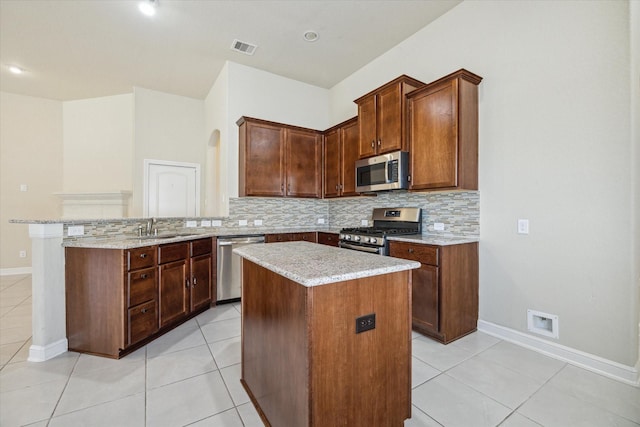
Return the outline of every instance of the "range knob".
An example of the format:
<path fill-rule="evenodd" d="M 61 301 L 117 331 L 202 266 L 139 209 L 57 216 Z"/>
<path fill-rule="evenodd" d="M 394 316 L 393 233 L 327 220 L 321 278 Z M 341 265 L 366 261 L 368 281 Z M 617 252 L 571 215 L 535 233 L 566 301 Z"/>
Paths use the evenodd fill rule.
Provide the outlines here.
<path fill-rule="evenodd" d="M 351 240 L 352 236 L 351 238 L 351 235 L 347 235 L 349 234 L 345 235 L 345 239 L 347 240 Z"/>
<path fill-rule="evenodd" d="M 370 243 L 377 243 L 377 239 L 375 237 L 371 237 L 369 240 Z"/>
<path fill-rule="evenodd" d="M 355 236 L 354 239 L 356 241 L 360 241 L 361 239 L 361 237 L 359 236 Z"/>

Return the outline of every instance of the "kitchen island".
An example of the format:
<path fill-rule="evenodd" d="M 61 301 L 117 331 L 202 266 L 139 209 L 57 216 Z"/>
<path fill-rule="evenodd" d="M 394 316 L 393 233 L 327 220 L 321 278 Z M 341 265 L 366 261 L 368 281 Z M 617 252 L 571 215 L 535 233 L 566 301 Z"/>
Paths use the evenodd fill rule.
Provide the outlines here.
<path fill-rule="evenodd" d="M 267 426 L 402 426 L 411 413 L 411 270 L 420 266 L 418 262 L 386 257 L 305 242 L 289 242 L 247 246 L 234 251 L 243 258 L 242 313 L 242 383 Z"/>

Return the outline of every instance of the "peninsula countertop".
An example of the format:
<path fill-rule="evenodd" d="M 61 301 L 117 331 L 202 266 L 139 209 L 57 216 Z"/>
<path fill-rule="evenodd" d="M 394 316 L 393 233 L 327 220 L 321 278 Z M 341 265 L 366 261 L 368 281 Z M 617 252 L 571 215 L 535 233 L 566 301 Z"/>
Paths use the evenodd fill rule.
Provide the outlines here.
<path fill-rule="evenodd" d="M 307 287 L 322 285 L 354 279 L 419 268 L 421 263 L 402 259 L 366 253 L 306 242 L 289 242 L 249 245 L 234 249 L 235 253 L 265 268 Z"/>

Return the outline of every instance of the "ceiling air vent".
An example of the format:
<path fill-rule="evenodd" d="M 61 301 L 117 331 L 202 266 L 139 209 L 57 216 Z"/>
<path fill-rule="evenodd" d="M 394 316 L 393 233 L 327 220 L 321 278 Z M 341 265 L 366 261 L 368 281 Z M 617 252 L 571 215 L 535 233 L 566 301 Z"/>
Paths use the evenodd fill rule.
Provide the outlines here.
<path fill-rule="evenodd" d="M 232 44 L 231 49 L 244 54 L 249 55 L 253 55 L 257 46 L 255 45 L 240 41 L 240 40 L 235 39 Z"/>

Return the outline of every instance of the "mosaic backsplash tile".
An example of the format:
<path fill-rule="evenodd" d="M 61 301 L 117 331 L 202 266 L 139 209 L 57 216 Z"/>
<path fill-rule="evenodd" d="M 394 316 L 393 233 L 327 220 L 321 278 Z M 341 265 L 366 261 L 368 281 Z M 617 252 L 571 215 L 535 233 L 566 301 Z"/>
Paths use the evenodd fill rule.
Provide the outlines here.
<path fill-rule="evenodd" d="M 229 217 L 169 218 L 158 218 L 156 226 L 162 233 L 183 232 L 187 221 L 195 221 L 196 227 L 188 229 L 193 232 L 211 230 L 202 226 L 202 221 L 219 221 L 222 228 L 275 228 L 284 227 L 297 228 L 304 227 L 337 228 L 361 226 L 363 219 L 372 224 L 371 214 L 374 207 L 421 207 L 423 214 L 423 232 L 434 234 L 469 236 L 479 236 L 480 229 L 479 218 L 479 191 L 461 191 L 459 192 L 440 192 L 418 193 L 400 192 L 378 193 L 377 197 L 361 197 L 333 199 L 308 199 L 264 198 L 247 197 L 230 199 Z M 67 234 L 66 226 L 84 224 L 85 234 L 81 238 L 106 238 L 124 234 L 135 236 L 140 226 L 146 227 L 147 218 L 127 218 L 114 220 L 92 220 L 84 222 L 74 221 L 70 224 L 65 224 L 64 236 Z M 444 231 L 435 231 L 432 225 L 437 222 L 444 224 Z M 65 240 L 79 239 L 77 237 L 65 237 Z M 262 225 L 255 225 L 256 220 L 262 221 Z M 240 225 L 240 221 L 246 221 L 246 225 Z"/>

